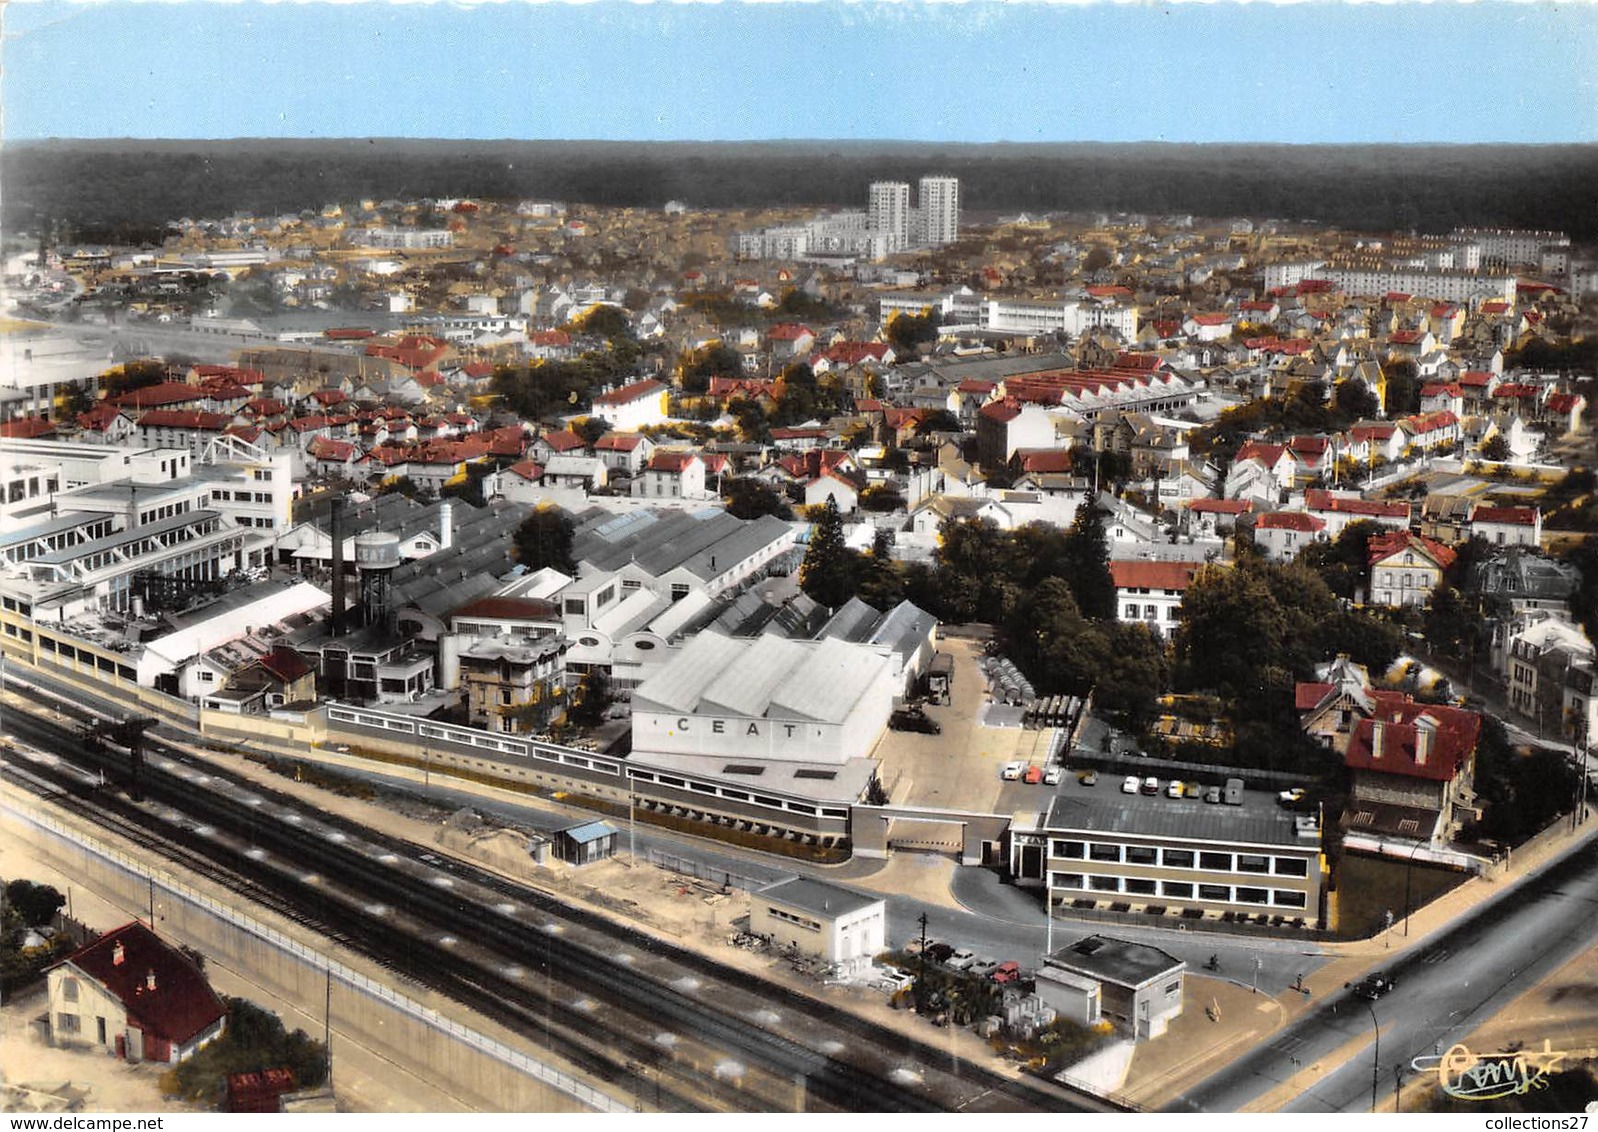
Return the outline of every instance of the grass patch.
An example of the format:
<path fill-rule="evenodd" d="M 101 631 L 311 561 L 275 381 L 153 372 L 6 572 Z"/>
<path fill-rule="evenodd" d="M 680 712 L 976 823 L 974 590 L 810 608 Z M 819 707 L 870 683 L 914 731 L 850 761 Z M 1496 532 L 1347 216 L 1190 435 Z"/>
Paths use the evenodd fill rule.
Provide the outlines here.
<path fill-rule="evenodd" d="M 1345 939 L 1368 938 L 1385 929 L 1385 912 L 1392 911 L 1394 928 L 1401 931 L 1405 912 L 1406 873 L 1409 873 L 1409 910 L 1413 913 L 1468 879 L 1469 873 L 1416 861 L 1411 871 L 1409 863 L 1401 859 L 1345 854 L 1339 863 L 1336 883 L 1338 918 L 1336 936 Z"/>

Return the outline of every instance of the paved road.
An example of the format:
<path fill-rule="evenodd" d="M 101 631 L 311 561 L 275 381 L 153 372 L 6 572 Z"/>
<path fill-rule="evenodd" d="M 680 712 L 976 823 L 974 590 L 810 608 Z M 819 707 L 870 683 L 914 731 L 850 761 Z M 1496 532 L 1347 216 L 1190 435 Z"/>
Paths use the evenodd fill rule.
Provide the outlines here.
<path fill-rule="evenodd" d="M 1372 1042 L 1338 1070 L 1314 1075 L 1313 1083 L 1286 1108 L 1290 1112 L 1358 1112 L 1370 1108 L 1373 1065 L 1378 1069 L 1378 1089 L 1392 1090 L 1394 1066 L 1401 1065 L 1407 1077 L 1412 1059 L 1444 1050 L 1590 944 L 1598 914 L 1598 835 L 1597 827 L 1552 865 L 1514 884 L 1389 969 L 1398 984 L 1393 993 L 1371 1004 L 1343 993 L 1275 1035 L 1272 1039 L 1179 1096 L 1168 1107 L 1173 1111 L 1231 1112 L 1354 1040 L 1369 1039 L 1380 1025 L 1380 1059 Z M 1540 1046 L 1544 1035 L 1530 1033 L 1520 1036 L 1528 1047 Z"/>

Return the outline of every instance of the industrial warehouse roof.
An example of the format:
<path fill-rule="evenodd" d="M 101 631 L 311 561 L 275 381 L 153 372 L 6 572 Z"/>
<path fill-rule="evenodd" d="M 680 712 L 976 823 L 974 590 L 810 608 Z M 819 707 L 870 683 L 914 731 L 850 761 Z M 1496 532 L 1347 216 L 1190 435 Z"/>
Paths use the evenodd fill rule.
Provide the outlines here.
<path fill-rule="evenodd" d="M 615 571 L 632 563 L 656 578 L 681 568 L 706 581 L 723 574 L 775 543 L 791 545 L 794 535 L 790 525 L 769 515 L 753 520 L 741 520 L 716 507 L 697 511 L 658 510 L 636 511 L 617 516 L 595 509 L 580 514 L 572 551 L 573 559 L 592 571 Z"/>
<path fill-rule="evenodd" d="M 1081 830 L 1091 840 L 1091 834 L 1120 834 L 1172 840 L 1234 844 L 1290 846 L 1309 851 L 1318 848 L 1318 840 L 1298 837 L 1295 815 L 1278 804 L 1274 795 L 1260 791 L 1243 791 L 1243 805 L 1207 803 L 1198 798 L 1170 799 L 1162 790 L 1158 796 L 1122 793 L 1110 774 L 1094 787 L 1072 786 L 1052 799 L 1043 820 L 1043 828 L 1054 834 Z"/>
<path fill-rule="evenodd" d="M 838 640 L 800 642 L 769 635 L 742 641 L 710 631 L 698 635 L 634 692 L 635 710 L 650 705 L 690 714 L 720 712 L 737 716 L 811 720 L 829 723 L 843 723 L 872 682 L 891 661 L 875 649 Z"/>
<path fill-rule="evenodd" d="M 755 895 L 763 899 L 800 909 L 819 916 L 836 917 L 866 910 L 885 903 L 882 897 L 866 894 L 810 878 L 792 877 L 769 885 L 756 891 Z"/>

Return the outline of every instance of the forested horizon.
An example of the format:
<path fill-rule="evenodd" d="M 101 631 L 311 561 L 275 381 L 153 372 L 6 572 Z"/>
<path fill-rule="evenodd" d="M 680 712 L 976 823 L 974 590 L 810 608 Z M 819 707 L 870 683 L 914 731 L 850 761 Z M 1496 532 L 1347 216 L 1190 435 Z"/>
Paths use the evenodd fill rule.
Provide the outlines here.
<path fill-rule="evenodd" d="M 736 142 L 470 141 L 358 138 L 190 140 L 134 139 L 53 139 L 6 143 L 0 168 L 0 221 L 9 233 L 62 224 L 76 241 L 112 242 L 157 233 L 169 219 L 294 212 L 362 198 L 473 197 L 491 199 L 537 198 L 603 206 L 657 207 L 674 198 L 696 208 L 864 208 L 867 184 L 876 179 L 909 180 L 932 174 L 959 176 L 963 210 L 971 213 L 1108 211 L 1305 221 L 1361 231 L 1445 232 L 1459 225 L 1561 230 L 1580 242 L 1598 237 L 1598 145 L 1277 145 L 1144 143 L 940 144 L 905 142 Z"/>

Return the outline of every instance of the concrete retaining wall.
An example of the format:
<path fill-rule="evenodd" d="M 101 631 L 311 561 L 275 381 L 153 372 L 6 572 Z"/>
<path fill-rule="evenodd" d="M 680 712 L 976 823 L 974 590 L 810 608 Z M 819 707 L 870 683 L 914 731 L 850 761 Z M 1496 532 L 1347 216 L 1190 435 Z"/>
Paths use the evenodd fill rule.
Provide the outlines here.
<path fill-rule="evenodd" d="M 340 1040 L 351 1041 L 430 1082 L 439 1082 L 471 1109 L 499 1112 L 633 1111 L 631 1106 L 444 1014 L 428 1003 L 436 997 L 419 987 L 405 994 L 329 956 L 330 945 L 309 936 L 303 940 L 252 916 L 103 840 L 65 815 L 49 812 L 14 790 L 0 795 L 0 818 L 8 838 L 15 838 L 41 859 L 133 915 L 147 916 L 152 888 L 156 931 L 172 941 L 190 945 L 220 966 L 234 971 L 311 1017 L 323 1018 L 330 983 L 335 1084 Z"/>

